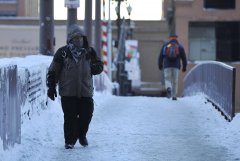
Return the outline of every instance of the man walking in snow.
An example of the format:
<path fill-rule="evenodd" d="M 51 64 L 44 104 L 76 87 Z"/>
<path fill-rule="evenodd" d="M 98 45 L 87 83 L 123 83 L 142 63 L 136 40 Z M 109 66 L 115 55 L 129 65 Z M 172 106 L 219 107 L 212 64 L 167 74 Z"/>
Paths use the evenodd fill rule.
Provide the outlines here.
<path fill-rule="evenodd" d="M 179 71 L 181 68 L 181 62 L 180 62 L 182 59 L 182 72 L 185 72 L 186 70 L 187 64 L 187 60 L 185 52 L 183 46 L 179 43 L 177 39 L 179 37 L 176 34 L 170 35 L 170 41 L 163 45 L 159 55 L 158 64 L 160 70 L 163 70 L 164 74 L 165 88 L 166 86 L 167 96 L 168 98 L 172 97 L 172 100 L 177 100 L 178 81 Z"/>
<path fill-rule="evenodd" d="M 103 64 L 93 48 L 89 47 L 87 38 L 82 31 L 78 25 L 74 24 L 69 27 L 67 38 L 67 45 L 59 48 L 55 54 L 52 61 L 47 75 L 48 97 L 54 101 L 57 95 L 56 86 L 58 83 L 59 94 L 61 97 L 61 102 L 62 108 L 64 115 L 64 127 L 65 149 L 72 149 L 74 146 L 77 140 L 79 140 L 79 143 L 84 147 L 88 145 L 86 135 L 91 121 L 94 108 L 93 98 L 93 82 L 92 75 L 100 74 L 103 70 Z"/>

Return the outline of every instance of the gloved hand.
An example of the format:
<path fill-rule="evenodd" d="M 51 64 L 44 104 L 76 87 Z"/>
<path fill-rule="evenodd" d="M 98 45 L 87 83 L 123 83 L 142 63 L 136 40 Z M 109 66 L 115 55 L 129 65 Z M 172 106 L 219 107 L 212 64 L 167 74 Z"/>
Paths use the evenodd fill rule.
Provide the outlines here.
<path fill-rule="evenodd" d="M 56 96 L 57 98 L 57 92 L 55 88 L 49 88 L 47 92 L 48 97 L 52 100 L 54 101 L 55 99 Z"/>
<path fill-rule="evenodd" d="M 186 68 L 182 68 L 182 72 L 185 72 L 186 70 Z"/>
<path fill-rule="evenodd" d="M 161 65 L 159 65 L 159 70 L 162 70 L 163 68 L 163 66 Z"/>
<path fill-rule="evenodd" d="M 91 64 L 91 74 L 94 75 L 100 74 L 103 70 L 103 63 L 100 61 L 96 61 L 96 62 Z"/>

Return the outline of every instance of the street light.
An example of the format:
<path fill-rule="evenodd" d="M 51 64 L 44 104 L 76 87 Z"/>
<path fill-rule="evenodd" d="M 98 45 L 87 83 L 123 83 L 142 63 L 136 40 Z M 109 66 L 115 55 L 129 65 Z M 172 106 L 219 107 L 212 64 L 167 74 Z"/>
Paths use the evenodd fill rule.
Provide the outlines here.
<path fill-rule="evenodd" d="M 115 9 L 117 16 L 117 21 L 116 19 L 117 25 L 117 40 L 119 40 L 120 36 L 121 21 L 121 17 L 120 12 L 121 2 L 126 1 L 128 0 L 113 0 L 111 1 L 116 1 L 117 3 L 117 5 Z"/>
<path fill-rule="evenodd" d="M 124 18 L 122 21 L 120 14 L 120 8 L 121 2 L 126 1 L 128 0 L 113 0 L 117 2 L 117 6 L 115 9 L 117 16 L 117 35 L 118 49 L 117 68 L 117 74 L 116 72 L 117 81 L 119 84 L 120 89 L 119 90 L 120 95 L 125 95 L 129 94 L 131 86 L 131 84 L 129 80 L 128 79 L 128 75 L 126 70 L 125 72 L 125 49 L 126 31 L 128 36 L 130 31 L 131 33 L 130 26 L 132 27 L 134 26 L 129 20 L 129 24 L 128 27 L 129 27 L 127 31 L 125 27 L 125 22 Z M 129 4 L 126 8 L 129 16 L 129 19 L 130 21 L 130 16 L 132 9 L 132 8 Z"/>
<path fill-rule="evenodd" d="M 127 6 L 127 11 L 129 16 L 128 25 L 127 38 L 132 39 L 133 31 L 134 27 L 135 29 L 135 25 L 134 21 L 131 20 L 130 17 L 132 10 L 132 8 L 130 4 Z"/>
<path fill-rule="evenodd" d="M 130 5 L 130 3 L 127 7 L 127 9 L 129 17 L 129 19 L 131 14 L 132 8 Z"/>

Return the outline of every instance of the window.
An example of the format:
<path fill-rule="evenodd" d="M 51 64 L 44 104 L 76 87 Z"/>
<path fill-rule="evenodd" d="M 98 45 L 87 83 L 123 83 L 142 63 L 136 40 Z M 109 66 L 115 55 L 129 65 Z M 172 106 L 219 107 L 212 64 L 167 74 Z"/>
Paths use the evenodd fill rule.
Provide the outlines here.
<path fill-rule="evenodd" d="M 216 51 L 217 55 L 216 59 L 220 61 L 239 61 L 240 59 L 240 22 L 216 22 L 215 26 L 216 40 Z"/>
<path fill-rule="evenodd" d="M 3 4 L 16 4 L 17 2 L 17 0 L 0 0 L 0 5 Z"/>
<path fill-rule="evenodd" d="M 235 9 L 236 0 L 204 0 L 204 8 L 211 9 Z"/>
<path fill-rule="evenodd" d="M 0 17 L 15 17 L 16 16 L 16 12 L 10 12 L 12 11 L 6 12 L 8 11 L 2 12 L 0 10 Z"/>
<path fill-rule="evenodd" d="M 198 22 L 192 22 L 194 23 L 190 23 L 189 30 L 189 60 L 216 60 L 216 43 L 215 32 L 214 23 L 201 22 L 197 23 Z"/>
<path fill-rule="evenodd" d="M 231 22 L 190 22 L 189 27 L 189 60 L 215 60 L 225 62 L 229 62 L 240 61 L 240 22 L 238 21 L 235 21 Z"/>
<path fill-rule="evenodd" d="M 0 3 L 9 3 L 16 2 L 18 0 L 0 0 Z"/>

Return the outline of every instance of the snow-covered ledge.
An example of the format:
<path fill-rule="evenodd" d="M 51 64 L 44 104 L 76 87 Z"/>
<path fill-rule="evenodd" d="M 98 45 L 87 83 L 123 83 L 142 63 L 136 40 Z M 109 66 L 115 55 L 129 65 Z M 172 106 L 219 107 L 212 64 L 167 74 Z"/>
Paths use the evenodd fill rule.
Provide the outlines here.
<path fill-rule="evenodd" d="M 10 145 L 12 146 L 16 143 L 21 143 L 21 125 L 24 121 L 29 120 L 35 115 L 40 115 L 42 110 L 46 109 L 48 100 L 47 93 L 46 80 L 47 70 L 53 58 L 52 56 L 34 55 L 21 58 L 18 57 L 14 58 L 6 58 L 0 59 L 0 119 L 0 137 L 3 143 L 3 149 L 7 149 Z M 95 92 L 102 92 L 112 94 L 113 88 L 114 88 L 113 84 L 109 79 L 106 73 L 102 72 L 101 75 L 93 76 L 94 82 L 94 86 Z"/>
<path fill-rule="evenodd" d="M 47 56 L 36 55 L 34 56 L 30 56 L 23 58 L 6 58 L 0 59 L 0 81 L 1 79 L 0 88 L 0 97 L 1 101 L 0 106 L 0 131 L 1 137 L 3 144 L 3 148 L 6 149 L 10 146 L 12 146 L 16 143 L 21 143 L 21 124 L 27 119 L 31 119 L 32 115 L 39 114 L 42 109 L 46 108 L 47 95 L 46 94 L 46 76 L 47 68 L 52 58 Z"/>

